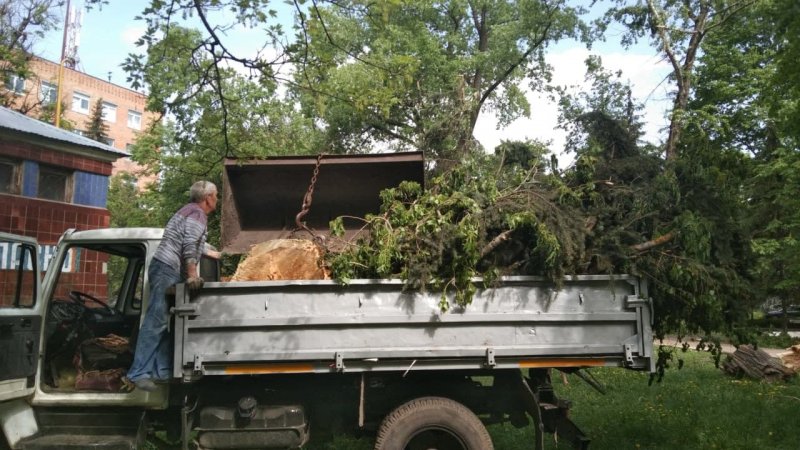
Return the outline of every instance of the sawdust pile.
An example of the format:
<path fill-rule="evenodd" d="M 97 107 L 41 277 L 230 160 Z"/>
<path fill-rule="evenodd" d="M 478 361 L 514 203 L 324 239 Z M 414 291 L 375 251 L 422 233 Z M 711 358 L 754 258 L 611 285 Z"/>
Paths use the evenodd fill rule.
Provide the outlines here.
<path fill-rule="evenodd" d="M 240 262 L 230 281 L 303 280 L 330 279 L 330 274 L 322 263 L 323 250 L 312 241 L 297 239 L 277 239 L 264 242 L 253 246 L 248 253 L 244 260 Z"/>

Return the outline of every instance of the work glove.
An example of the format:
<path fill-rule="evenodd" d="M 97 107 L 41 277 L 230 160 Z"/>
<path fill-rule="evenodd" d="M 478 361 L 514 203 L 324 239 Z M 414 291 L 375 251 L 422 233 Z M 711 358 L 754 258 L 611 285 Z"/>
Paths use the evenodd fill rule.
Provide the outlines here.
<path fill-rule="evenodd" d="M 185 282 L 191 296 L 196 295 L 199 290 L 203 287 L 204 282 L 203 278 L 198 276 L 196 277 L 191 277 Z"/>

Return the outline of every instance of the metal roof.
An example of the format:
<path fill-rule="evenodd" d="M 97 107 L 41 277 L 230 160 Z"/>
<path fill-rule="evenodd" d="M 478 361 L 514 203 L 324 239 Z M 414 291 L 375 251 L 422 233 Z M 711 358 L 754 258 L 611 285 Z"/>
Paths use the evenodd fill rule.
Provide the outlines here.
<path fill-rule="evenodd" d="M 89 148 L 115 154 L 122 156 L 131 156 L 127 152 L 114 148 L 108 145 L 79 135 L 70 131 L 58 128 L 54 126 L 4 107 L 0 107 L 0 132 L 7 130 L 12 130 L 21 133 L 41 137 L 70 145 Z"/>
<path fill-rule="evenodd" d="M 161 239 L 163 235 L 163 228 L 140 228 L 134 227 L 132 228 L 107 228 L 90 230 L 76 231 L 69 233 L 65 239 L 68 240 L 80 238 L 82 240 L 106 240 L 110 239 L 125 240 L 154 240 Z"/>

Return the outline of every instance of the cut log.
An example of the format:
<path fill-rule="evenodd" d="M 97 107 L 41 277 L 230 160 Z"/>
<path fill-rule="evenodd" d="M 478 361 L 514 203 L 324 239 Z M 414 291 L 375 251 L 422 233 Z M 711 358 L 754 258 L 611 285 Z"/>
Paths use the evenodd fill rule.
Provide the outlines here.
<path fill-rule="evenodd" d="M 784 366 L 779 358 L 774 358 L 767 353 L 761 350 L 756 350 L 750 345 L 740 345 L 734 353 L 728 355 L 727 359 L 723 362 L 722 367 L 725 372 L 731 375 L 739 377 L 743 375 L 754 379 L 770 381 L 788 380 L 795 375 L 794 371 Z"/>
<path fill-rule="evenodd" d="M 231 281 L 258 281 L 281 280 L 317 280 L 330 278 L 328 270 L 324 267 L 322 257 L 324 253 L 322 249 L 312 241 L 297 239 L 276 239 L 257 244 L 251 248 L 244 260 L 240 262 Z"/>
<path fill-rule="evenodd" d="M 800 372 L 800 344 L 791 347 L 784 352 L 779 355 L 785 367 L 789 368 L 795 372 Z"/>

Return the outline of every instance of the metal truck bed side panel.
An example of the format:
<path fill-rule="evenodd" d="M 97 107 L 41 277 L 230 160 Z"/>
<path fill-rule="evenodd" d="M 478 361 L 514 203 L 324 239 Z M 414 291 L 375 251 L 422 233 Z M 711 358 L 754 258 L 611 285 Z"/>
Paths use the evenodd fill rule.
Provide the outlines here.
<path fill-rule="evenodd" d="M 179 285 L 176 303 L 176 360 L 174 376 L 189 379 L 206 374 L 242 373 L 243 367 L 251 367 L 250 373 L 270 373 L 270 363 L 289 371 L 394 370 L 411 362 L 419 368 L 478 368 L 487 366 L 535 364 L 536 359 L 551 361 L 560 358 L 577 365 L 623 365 L 634 368 L 649 368 L 652 351 L 649 303 L 640 298 L 641 288 L 637 279 L 626 276 L 582 276 L 567 279 L 561 287 L 535 277 L 509 277 L 492 287 L 480 287 L 471 304 L 465 308 L 452 308 L 443 314 L 439 309 L 440 293 L 403 292 L 401 282 L 397 280 L 357 280 L 344 287 L 327 281 L 207 283 L 198 295 L 190 299 Z M 292 363 L 305 363 L 300 366 L 285 366 Z"/>

